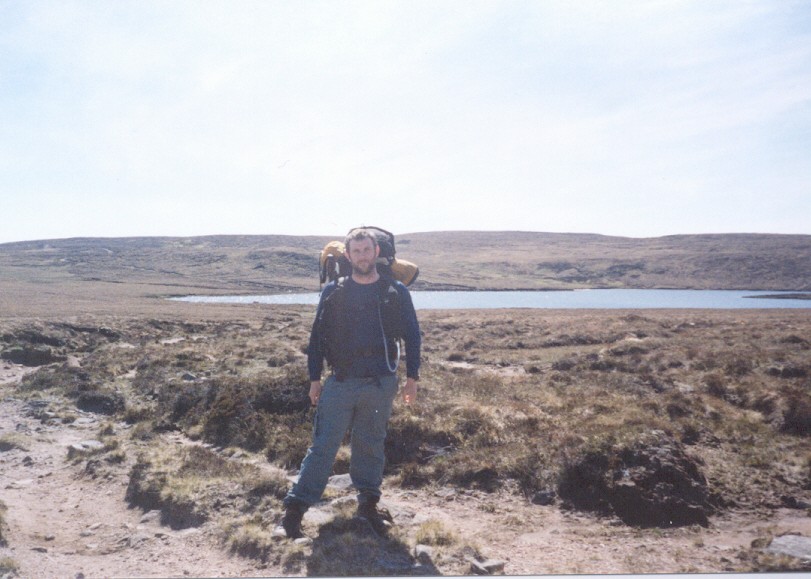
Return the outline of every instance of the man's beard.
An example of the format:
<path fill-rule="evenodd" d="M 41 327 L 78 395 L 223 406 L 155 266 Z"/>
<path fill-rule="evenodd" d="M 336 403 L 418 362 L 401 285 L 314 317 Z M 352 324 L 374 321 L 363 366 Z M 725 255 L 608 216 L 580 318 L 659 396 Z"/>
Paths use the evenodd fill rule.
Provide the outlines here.
<path fill-rule="evenodd" d="M 373 261 L 367 265 L 352 263 L 352 267 L 353 273 L 363 276 L 367 276 L 373 274 L 376 269 L 376 263 Z"/>

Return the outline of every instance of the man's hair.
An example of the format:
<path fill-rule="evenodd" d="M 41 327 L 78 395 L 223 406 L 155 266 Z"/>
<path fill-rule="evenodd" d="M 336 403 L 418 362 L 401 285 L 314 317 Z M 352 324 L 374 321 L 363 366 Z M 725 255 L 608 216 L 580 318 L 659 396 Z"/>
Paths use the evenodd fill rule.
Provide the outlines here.
<path fill-rule="evenodd" d="M 374 247 L 378 246 L 377 236 L 368 229 L 363 227 L 352 229 L 346 236 L 344 243 L 347 252 L 350 250 L 350 241 L 360 241 L 366 239 L 371 239 Z"/>

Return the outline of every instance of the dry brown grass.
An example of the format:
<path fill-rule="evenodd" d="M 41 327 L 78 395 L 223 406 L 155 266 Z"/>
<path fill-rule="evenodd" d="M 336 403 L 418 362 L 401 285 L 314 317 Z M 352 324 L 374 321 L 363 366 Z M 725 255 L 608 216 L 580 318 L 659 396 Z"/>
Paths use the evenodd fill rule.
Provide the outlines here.
<path fill-rule="evenodd" d="M 561 492 L 574 469 L 606 462 L 598 476 L 615 476 L 627 456 L 656 432 L 697 464 L 717 512 L 742 508 L 768 510 L 785 504 L 784 497 L 804 497 L 811 484 L 808 432 L 811 361 L 811 315 L 803 310 L 726 312 L 649 312 L 501 311 L 420 312 L 426 346 L 418 402 L 410 408 L 396 402 L 387 444 L 389 482 L 411 488 L 449 486 L 486 492 L 517 490 L 529 499 L 541 493 L 571 508 L 590 508 Z M 318 557 L 328 557 L 351 529 L 334 528 L 332 543 L 321 545 L 305 563 L 300 552 L 274 549 L 268 535 L 288 483 L 282 478 L 262 482 L 254 470 L 242 472 L 228 456 L 238 446 L 282 469 L 297 467 L 309 443 L 312 417 L 306 398 L 307 384 L 303 353 L 313 315 L 297 307 L 265 307 L 255 310 L 233 307 L 234 319 L 105 318 L 103 324 L 48 321 L 0 324 L 0 345 L 49 340 L 65 356 L 82 355 L 81 367 L 64 362 L 42 367 L 24 378 L 19 395 L 67 399 L 65 417 L 87 392 L 124 402 L 112 407 L 111 419 L 126 418 L 133 426 L 129 436 L 133 445 L 152 444 L 165 432 L 177 429 L 215 448 L 143 454 L 132 473 L 133 503 L 165 511 L 178 527 L 221 516 L 225 539 L 234 551 L 286 562 L 290 570 L 319 570 Z M 112 445 L 106 454 L 125 461 L 125 449 Z M 235 493 L 245 499 L 229 499 L 230 509 L 213 506 Z M 345 459 L 337 462 L 335 473 L 346 471 Z M 463 353 L 466 362 L 453 361 L 453 352 Z M 751 565 L 773 565 L 757 557 Z M 109 439 L 120 440 L 122 435 L 108 432 Z"/>

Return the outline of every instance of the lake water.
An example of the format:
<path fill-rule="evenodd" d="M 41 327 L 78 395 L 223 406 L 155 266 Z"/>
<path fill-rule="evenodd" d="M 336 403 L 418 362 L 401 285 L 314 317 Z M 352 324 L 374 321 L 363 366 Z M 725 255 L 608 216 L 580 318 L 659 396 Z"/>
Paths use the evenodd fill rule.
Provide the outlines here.
<path fill-rule="evenodd" d="M 761 296 L 797 294 L 801 292 L 717 290 L 691 290 L 593 289 L 569 291 L 411 291 L 416 309 L 468 309 L 521 308 L 571 309 L 628 309 L 671 308 L 680 309 L 691 308 L 704 309 L 811 308 L 811 299 L 755 298 Z M 294 304 L 317 305 L 319 297 L 319 292 L 287 294 L 235 296 L 189 296 L 171 299 L 197 303 L 227 303 Z"/>

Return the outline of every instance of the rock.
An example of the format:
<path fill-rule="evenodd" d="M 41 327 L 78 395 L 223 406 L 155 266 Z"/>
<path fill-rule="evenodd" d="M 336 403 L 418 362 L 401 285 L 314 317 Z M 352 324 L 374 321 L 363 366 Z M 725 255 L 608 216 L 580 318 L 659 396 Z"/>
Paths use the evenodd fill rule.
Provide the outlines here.
<path fill-rule="evenodd" d="M 33 484 L 34 480 L 32 479 L 19 479 L 21 480 L 12 481 L 4 488 L 9 489 L 21 489 L 29 486 Z"/>
<path fill-rule="evenodd" d="M 48 551 L 48 549 L 44 547 L 39 546 L 35 547 L 34 547 L 30 550 L 42 553 L 47 553 Z"/>
<path fill-rule="evenodd" d="M 151 540 L 152 536 L 146 533 L 137 533 L 129 537 L 128 537 L 126 541 L 129 546 L 133 548 L 138 548 L 141 544 Z"/>
<path fill-rule="evenodd" d="M 160 523 L 161 515 L 161 510 L 152 510 L 143 514 L 139 521 L 139 522 L 143 524 L 154 523 Z"/>
<path fill-rule="evenodd" d="M 788 508 L 794 509 L 798 509 L 803 510 L 811 508 L 811 504 L 805 501 L 792 496 L 782 496 L 781 500 L 784 506 Z"/>
<path fill-rule="evenodd" d="M 334 518 L 334 513 L 325 510 L 317 507 L 314 507 L 309 509 L 304 515 L 303 520 L 314 525 L 319 526 L 326 524 Z"/>
<path fill-rule="evenodd" d="M 791 556 L 800 559 L 811 561 L 811 538 L 794 535 L 786 535 L 774 538 L 769 546 L 765 548 L 766 552 Z"/>
<path fill-rule="evenodd" d="M 415 547 L 415 557 L 419 562 L 423 564 L 427 564 L 431 562 L 433 555 L 433 550 L 430 546 L 421 544 L 417 544 Z"/>
<path fill-rule="evenodd" d="M 308 537 L 302 537 L 294 540 L 294 544 L 302 546 L 307 546 L 311 545 L 314 541 L 310 538 Z"/>
<path fill-rule="evenodd" d="M 78 456 L 84 456 L 99 451 L 104 448 L 104 443 L 97 440 L 87 440 L 72 444 L 68 448 L 68 460 Z"/>
<path fill-rule="evenodd" d="M 491 575 L 496 573 L 503 572 L 505 565 L 504 561 L 488 559 L 488 560 L 481 562 L 474 558 L 468 558 L 470 565 L 470 571 L 475 574 L 480 575 Z"/>
<path fill-rule="evenodd" d="M 554 503 L 556 498 L 556 493 L 553 491 L 546 490 L 544 491 L 540 491 L 535 494 L 532 499 L 532 503 L 537 505 L 546 506 L 550 505 Z"/>
<path fill-rule="evenodd" d="M 28 467 L 32 466 L 34 463 L 34 459 L 30 456 L 28 455 L 24 457 L 22 461 L 22 465 Z"/>
<path fill-rule="evenodd" d="M 187 381 L 194 381 L 198 380 L 197 376 L 189 372 L 186 372 L 181 376 L 182 380 Z"/>
<path fill-rule="evenodd" d="M 338 490 L 347 490 L 352 486 L 352 482 L 349 474 L 343 474 L 339 475 L 335 475 L 330 477 L 327 485 L 327 488 Z"/>
<path fill-rule="evenodd" d="M 505 562 L 500 560 L 488 559 L 481 564 L 487 570 L 489 574 L 493 574 L 503 572 L 506 564 Z"/>
<path fill-rule="evenodd" d="M 451 501 L 455 499 L 458 493 L 455 489 L 445 487 L 434 492 L 435 495 L 446 500 Z"/>
<path fill-rule="evenodd" d="M 329 505 L 336 509 L 345 506 L 343 505 L 357 506 L 357 497 L 352 495 L 347 496 L 339 497 L 331 501 Z"/>

